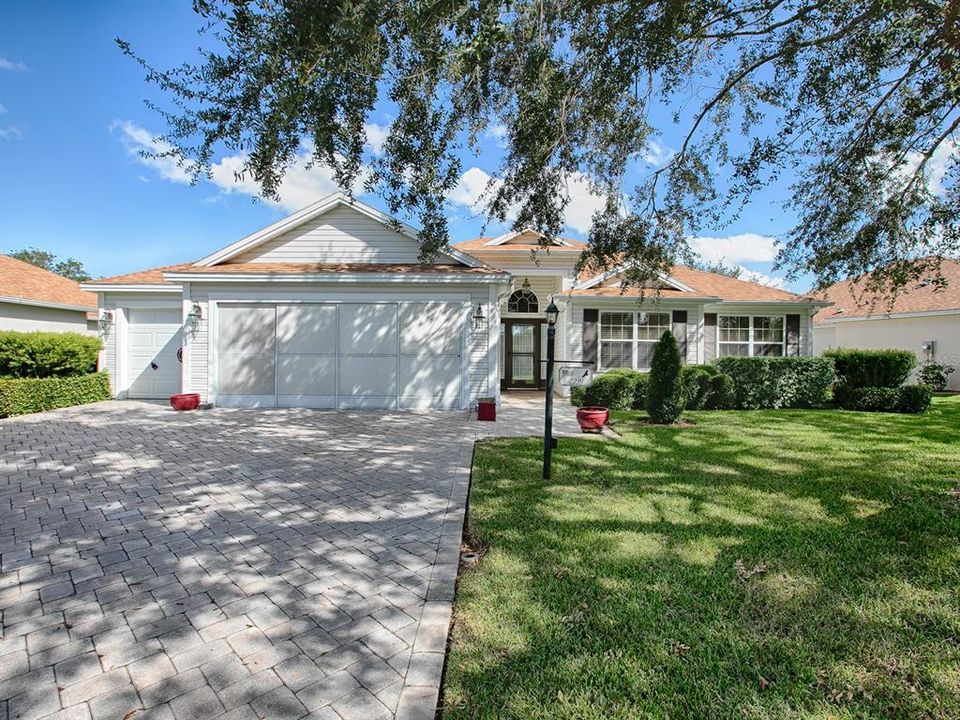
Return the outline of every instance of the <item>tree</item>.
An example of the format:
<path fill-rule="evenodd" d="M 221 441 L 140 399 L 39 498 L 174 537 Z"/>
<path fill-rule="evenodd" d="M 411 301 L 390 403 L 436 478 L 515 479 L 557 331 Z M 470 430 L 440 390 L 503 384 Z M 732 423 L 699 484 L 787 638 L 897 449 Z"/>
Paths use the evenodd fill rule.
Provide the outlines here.
<path fill-rule="evenodd" d="M 694 261 L 690 267 L 703 271 L 722 275 L 736 279 L 740 278 L 743 273 L 743 268 L 736 265 L 726 265 L 722 259 L 715 261 Z"/>
<path fill-rule="evenodd" d="M 199 179 L 222 149 L 242 153 L 243 175 L 254 178 L 267 196 L 274 196 L 285 170 L 306 147 L 314 162 L 330 166 L 342 187 L 351 188 L 362 176 L 366 190 L 382 195 L 392 212 L 419 215 L 423 256 L 432 256 L 448 242 L 444 202 L 460 176 L 459 146 L 472 145 L 492 125 L 505 128 L 506 156 L 485 198 L 488 216 L 555 236 L 561 231 L 566 181 L 585 177 L 607 201 L 594 218 L 583 266 L 633 264 L 626 281 L 639 284 L 691 254 L 687 238 L 735 216 L 757 191 L 773 182 L 789 185 L 797 223 L 785 239 L 777 262 L 791 274 L 813 272 L 821 286 L 872 270 L 871 289 L 894 288 L 939 272 L 939 258 L 960 249 L 960 161 L 956 139 L 960 123 L 960 0 L 516 0 L 510 3 L 470 0 L 431 3 L 371 0 L 193 0 L 207 40 L 199 62 L 168 69 L 154 68 L 121 39 L 120 47 L 140 62 L 171 103 L 161 111 L 168 124 L 157 154 L 177 157 Z M 670 109 L 680 131 L 679 148 L 636 187 L 625 186 L 644 149 L 665 128 L 652 122 Z M 365 125 L 380 100 L 396 113 L 380 157 L 365 157 Z"/>
<path fill-rule="evenodd" d="M 658 424 L 673 424 L 680 418 L 685 406 L 685 396 L 681 373 L 681 359 L 678 345 L 672 332 L 667 329 L 656 344 L 652 355 L 650 376 L 646 404 L 646 408 L 652 422 Z"/>
<path fill-rule="evenodd" d="M 30 247 L 21 250 L 9 253 L 10 257 L 26 262 L 78 282 L 82 282 L 92 279 L 86 271 L 81 261 L 71 257 L 59 261 L 55 254 L 34 247 Z"/>

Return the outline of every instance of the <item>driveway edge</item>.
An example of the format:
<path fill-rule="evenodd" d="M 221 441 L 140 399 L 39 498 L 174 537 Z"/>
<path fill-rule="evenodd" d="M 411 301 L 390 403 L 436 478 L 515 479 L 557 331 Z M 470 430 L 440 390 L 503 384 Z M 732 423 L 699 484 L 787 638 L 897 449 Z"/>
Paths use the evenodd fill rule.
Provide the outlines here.
<path fill-rule="evenodd" d="M 428 586 L 426 600 L 394 720 L 432 720 L 436 717 L 459 563 L 461 542 L 470 482 L 472 459 L 476 434 L 468 428 L 461 443 L 454 477 L 442 526 L 437 557 Z"/>

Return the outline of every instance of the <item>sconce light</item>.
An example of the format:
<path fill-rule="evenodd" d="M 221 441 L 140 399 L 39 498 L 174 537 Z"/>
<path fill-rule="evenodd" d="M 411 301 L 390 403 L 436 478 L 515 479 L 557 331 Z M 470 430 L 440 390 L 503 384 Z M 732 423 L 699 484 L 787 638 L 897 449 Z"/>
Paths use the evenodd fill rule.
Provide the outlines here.
<path fill-rule="evenodd" d="M 102 309 L 98 320 L 98 324 L 101 331 L 106 333 L 113 322 L 113 311 Z"/>
<path fill-rule="evenodd" d="M 527 291 L 531 290 L 531 285 L 528 278 L 526 276 L 521 286 L 522 290 Z"/>
<path fill-rule="evenodd" d="M 552 297 L 551 300 L 545 311 L 548 327 L 552 330 L 556 323 L 560 312 Z"/>
<path fill-rule="evenodd" d="M 475 311 L 472 317 L 475 328 L 480 327 L 483 323 L 485 319 L 483 312 L 482 304 L 478 303 Z"/>
<path fill-rule="evenodd" d="M 195 329 L 199 324 L 199 323 L 202 318 L 202 309 L 199 302 L 194 301 L 191 311 L 187 316 L 187 322 L 190 327 Z"/>

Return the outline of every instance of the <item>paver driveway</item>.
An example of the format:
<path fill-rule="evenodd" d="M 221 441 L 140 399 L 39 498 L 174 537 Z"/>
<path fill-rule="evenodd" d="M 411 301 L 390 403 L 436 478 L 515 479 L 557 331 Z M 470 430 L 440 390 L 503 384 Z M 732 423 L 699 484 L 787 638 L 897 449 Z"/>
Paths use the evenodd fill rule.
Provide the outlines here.
<path fill-rule="evenodd" d="M 146 403 L 107 403 L 0 422 L 0 607 L 4 637 L 0 644 L 0 720 L 54 717 L 141 720 L 145 718 L 346 718 L 433 717 L 456 569 L 473 438 L 465 415 L 451 412 L 428 415 L 299 411 L 215 411 L 181 414 Z"/>

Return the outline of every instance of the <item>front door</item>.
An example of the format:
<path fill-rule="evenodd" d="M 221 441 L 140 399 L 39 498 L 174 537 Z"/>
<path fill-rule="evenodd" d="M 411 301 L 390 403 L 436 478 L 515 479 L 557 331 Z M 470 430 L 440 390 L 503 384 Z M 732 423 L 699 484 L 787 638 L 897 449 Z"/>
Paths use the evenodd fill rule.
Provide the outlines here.
<path fill-rule="evenodd" d="M 540 322 L 507 320 L 503 322 L 504 330 L 505 356 L 502 383 L 502 389 L 521 388 L 534 389 L 540 387 Z"/>

